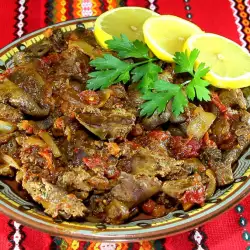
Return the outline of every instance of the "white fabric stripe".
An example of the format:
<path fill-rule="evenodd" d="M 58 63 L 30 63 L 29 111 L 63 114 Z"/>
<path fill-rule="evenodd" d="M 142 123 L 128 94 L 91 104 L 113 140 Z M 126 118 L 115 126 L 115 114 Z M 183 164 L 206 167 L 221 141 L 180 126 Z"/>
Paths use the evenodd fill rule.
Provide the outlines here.
<path fill-rule="evenodd" d="M 237 32 L 238 30 L 240 40 L 242 44 L 242 46 L 246 47 L 247 45 L 247 44 L 244 39 L 244 33 L 242 32 L 242 28 L 243 28 L 240 23 L 240 19 L 237 15 L 238 10 L 235 7 L 236 4 L 234 0 L 229 0 L 231 8 L 233 12 L 233 16 L 235 17 L 235 21 L 237 28 Z M 248 5 L 246 0 L 245 3 L 248 7 L 248 12 L 249 10 L 250 9 L 249 4 Z"/>
<path fill-rule="evenodd" d="M 81 12 L 83 17 L 93 16 L 91 15 L 93 15 L 92 8 L 92 2 L 89 0 L 84 0 L 81 4 L 82 10 Z"/>
<path fill-rule="evenodd" d="M 149 8 L 153 11 L 157 10 L 156 9 L 156 5 L 154 5 L 155 0 L 148 0 L 149 4 L 150 2 Z"/>
<path fill-rule="evenodd" d="M 202 240 L 203 242 L 203 237 L 201 233 L 200 233 L 198 228 L 197 228 L 193 231 L 195 232 L 194 235 L 194 239 L 196 244 L 197 250 L 203 250 L 205 249 L 201 246 Z"/>
<path fill-rule="evenodd" d="M 13 236 L 13 240 L 15 243 L 14 250 L 20 250 L 19 244 L 21 240 L 21 235 L 19 229 L 21 225 L 22 224 L 17 223 L 19 222 L 14 221 L 15 232 Z"/>
<path fill-rule="evenodd" d="M 24 34 L 24 30 L 23 29 L 24 25 L 24 21 L 23 23 L 25 17 L 24 14 L 25 10 L 25 6 L 26 0 L 19 0 L 19 7 L 18 9 L 19 13 L 18 17 L 17 17 L 19 21 L 18 21 L 17 25 L 18 29 L 17 34 L 19 38 Z"/>
<path fill-rule="evenodd" d="M 250 16 L 250 1 L 249 0 L 245 0 L 244 3 L 246 5 L 247 9 L 247 12 Z"/>

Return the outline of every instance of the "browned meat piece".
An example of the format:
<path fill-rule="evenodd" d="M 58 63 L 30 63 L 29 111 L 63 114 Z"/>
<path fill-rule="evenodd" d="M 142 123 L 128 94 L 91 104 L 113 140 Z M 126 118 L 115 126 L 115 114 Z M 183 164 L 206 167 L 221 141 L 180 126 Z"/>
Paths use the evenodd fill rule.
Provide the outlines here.
<path fill-rule="evenodd" d="M 202 179 L 200 175 L 196 173 L 197 174 L 195 174 L 184 179 L 180 179 L 172 181 L 165 181 L 162 187 L 163 192 L 169 196 L 178 200 L 182 203 L 183 207 L 184 210 L 189 209 L 194 204 L 200 204 L 200 205 L 204 204 L 205 200 L 205 191 L 206 189 L 202 182 Z"/>
<path fill-rule="evenodd" d="M 136 176 L 132 175 L 122 172 L 117 185 L 111 190 L 110 195 L 112 196 L 112 200 L 106 208 L 106 222 L 114 224 L 119 224 L 123 222 L 130 217 L 130 209 L 140 203 L 146 200 L 152 196 L 160 191 L 161 186 L 161 182 L 156 178 L 145 176 Z"/>
<path fill-rule="evenodd" d="M 47 116 L 49 112 L 49 107 L 43 108 L 40 107 L 31 96 L 12 82 L 8 80 L 6 80 L 1 84 L 0 85 L 0 102 L 6 103 L 10 103 L 13 107 L 15 107 L 19 109 L 24 113 L 29 115 L 34 116 L 40 117 Z"/>
<path fill-rule="evenodd" d="M 246 109 L 246 104 L 247 106 L 246 99 L 244 98 L 243 91 L 242 93 L 241 89 L 232 89 L 230 90 L 222 90 L 219 95 L 219 97 L 221 101 L 225 106 L 230 107 L 234 107 L 236 106 L 241 108 L 242 109 Z"/>
<path fill-rule="evenodd" d="M 132 127 L 135 123 L 135 116 L 131 113 L 130 113 L 123 109 L 117 109 L 115 110 L 110 111 L 106 111 L 104 110 L 99 113 L 101 114 L 86 113 L 80 114 L 76 116 L 77 120 L 87 129 L 98 137 L 103 140 L 107 138 L 112 139 L 119 138 L 125 138 L 127 135 L 132 129 Z"/>
<path fill-rule="evenodd" d="M 46 105 L 46 98 L 50 97 L 50 93 L 46 91 L 46 85 L 44 81 L 40 75 L 37 72 L 32 64 L 28 64 L 20 67 L 16 67 L 12 73 L 10 74 L 8 78 L 19 87 L 32 97 L 35 101 L 35 102 L 41 106 Z"/>
<path fill-rule="evenodd" d="M 239 157 L 242 153 L 250 144 L 250 125 L 249 127 L 250 121 L 250 113 L 249 113 L 246 111 L 241 111 L 241 115 L 240 120 L 237 124 L 235 129 L 235 133 L 237 137 L 237 142 L 239 143 L 230 150 L 227 150 L 223 155 L 223 157 L 224 163 L 231 166 Z"/>
<path fill-rule="evenodd" d="M 50 37 L 49 35 L 49 39 L 53 48 L 55 52 L 59 52 L 59 53 L 66 49 L 67 49 L 67 43 L 64 37 L 64 34 L 61 29 L 54 29 L 51 35 Z"/>
<path fill-rule="evenodd" d="M 158 115 L 156 111 L 151 117 L 147 117 L 143 118 L 142 123 L 142 124 L 146 130 L 150 130 L 154 129 L 160 125 L 161 125 L 167 122 L 169 119 L 171 115 L 171 112 L 170 112 L 167 107 L 164 112 Z"/>
<path fill-rule="evenodd" d="M 40 41 L 35 43 L 28 47 L 28 50 L 31 55 L 36 58 L 39 57 L 41 57 L 47 54 L 52 48 L 52 44 L 49 40 L 48 38 L 44 38 L 44 39 Z"/>
<path fill-rule="evenodd" d="M 234 179 L 233 176 L 232 168 L 231 167 L 231 163 L 226 163 L 223 159 L 223 155 L 220 149 L 219 150 L 216 146 L 212 146 L 210 147 L 206 147 L 203 151 L 200 156 L 201 160 L 214 171 L 217 180 L 218 186 L 223 186 L 232 183 Z"/>
<path fill-rule="evenodd" d="M 179 160 L 175 160 L 174 158 L 169 157 L 167 153 L 159 152 L 160 151 L 153 152 L 150 150 L 146 148 L 141 148 L 126 162 L 130 161 L 129 165 L 131 168 L 133 176 L 134 175 L 160 176 L 162 178 L 170 180 L 171 179 L 177 179 L 182 177 L 186 177 L 188 175 L 188 171 L 184 168 L 183 167 L 183 161 Z"/>
<path fill-rule="evenodd" d="M 6 104 L 2 103 L 0 103 L 0 119 L 12 122 L 19 122 L 23 119 L 23 115 L 19 110 L 12 107 Z"/>
<path fill-rule="evenodd" d="M 119 182 L 111 191 L 111 195 L 116 199 L 124 203 L 130 208 L 146 200 L 152 196 L 160 191 L 161 187 L 161 181 L 154 177 L 142 176 L 137 176 L 128 174 L 124 172 L 122 172 L 119 178 Z"/>
<path fill-rule="evenodd" d="M 120 224 L 122 223 L 129 218 L 130 214 L 130 211 L 128 206 L 123 202 L 116 199 L 114 199 L 107 205 L 105 210 L 106 214 L 106 222 L 109 223 L 116 224 Z"/>
<path fill-rule="evenodd" d="M 87 180 L 91 177 L 90 174 L 80 167 L 76 167 L 65 171 L 58 177 L 57 186 L 58 186 L 70 191 L 75 190 L 83 191 L 87 193 L 91 191 L 92 189 L 90 185 L 88 184 Z"/>
<path fill-rule="evenodd" d="M 223 116 L 221 116 L 217 118 L 211 128 L 212 132 L 212 139 L 217 143 L 215 144 L 220 145 L 228 140 L 232 140 L 232 138 L 230 138 L 231 134 L 230 129 L 231 131 L 231 125 L 229 120 Z"/>
<path fill-rule="evenodd" d="M 89 59 L 82 51 L 75 47 L 73 47 L 66 50 L 61 54 L 61 58 L 57 68 L 56 77 L 64 77 L 73 79 L 77 80 L 81 83 L 85 83 L 87 79 L 87 73 L 89 72 L 90 68 L 89 63 Z"/>
<path fill-rule="evenodd" d="M 140 91 L 137 88 L 137 84 L 132 84 L 130 85 L 129 85 L 127 93 L 128 94 L 129 102 L 129 106 L 131 106 L 133 108 L 138 109 L 138 108 L 144 101 L 141 97 Z M 137 110 L 136 115 L 139 116 L 139 110 Z"/>
<path fill-rule="evenodd" d="M 43 180 L 29 179 L 27 180 L 25 176 L 22 183 L 23 186 L 35 201 L 41 204 L 45 209 L 45 213 L 49 214 L 54 218 L 60 215 L 68 220 L 70 217 L 84 217 L 87 209 L 83 203 L 73 194 L 68 193 L 64 190 Z"/>
<path fill-rule="evenodd" d="M 4 154 L 6 154 L 14 158 L 15 159 L 19 159 L 19 151 L 20 149 L 15 139 L 15 135 L 16 136 L 18 135 L 14 133 L 12 137 L 5 143 L 0 146 L 0 152 Z"/>

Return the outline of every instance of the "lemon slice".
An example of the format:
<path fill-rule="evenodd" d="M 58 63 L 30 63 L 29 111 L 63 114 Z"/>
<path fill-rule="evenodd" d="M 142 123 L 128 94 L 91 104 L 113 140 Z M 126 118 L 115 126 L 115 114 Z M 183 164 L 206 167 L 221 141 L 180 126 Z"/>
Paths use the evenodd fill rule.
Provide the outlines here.
<path fill-rule="evenodd" d="M 116 8 L 106 12 L 99 16 L 96 20 L 94 28 L 94 33 L 97 41 L 102 47 L 107 48 L 106 40 L 112 39 L 112 36 L 120 37 L 121 34 L 126 34 L 129 40 L 133 41 L 137 39 L 140 40 L 144 40 L 143 35 L 142 27 L 145 21 L 150 17 L 155 16 L 159 16 L 159 14 L 145 8 L 137 7 L 119 7 L 121 8 Z"/>
<path fill-rule="evenodd" d="M 192 23 L 181 18 L 175 16 L 168 15 L 161 16 L 150 18 L 144 23 L 143 27 L 144 39 L 148 46 L 151 50 L 159 59 L 170 62 L 173 62 L 173 58 L 176 51 L 177 52 L 182 51 L 183 45 L 188 37 L 194 34 L 199 34 L 203 32 L 199 27 Z"/>
<path fill-rule="evenodd" d="M 188 53 L 195 48 L 199 49 L 200 53 L 198 58 L 195 64 L 196 68 L 201 62 L 207 63 L 205 64 L 210 67 L 210 71 L 204 78 L 210 82 L 213 86 L 220 88 L 227 88 L 232 89 L 245 87 L 250 86 L 250 55 L 247 50 L 246 50 L 236 43 L 224 37 L 214 34 L 208 33 L 203 34 L 194 35 L 189 38 L 184 45 L 183 50 L 187 50 Z"/>

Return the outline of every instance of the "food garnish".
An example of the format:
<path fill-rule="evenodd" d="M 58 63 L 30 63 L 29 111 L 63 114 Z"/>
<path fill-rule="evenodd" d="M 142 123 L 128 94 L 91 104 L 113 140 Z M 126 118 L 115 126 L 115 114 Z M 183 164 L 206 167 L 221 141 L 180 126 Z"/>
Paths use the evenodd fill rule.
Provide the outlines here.
<path fill-rule="evenodd" d="M 107 45 L 105 41 L 112 39 L 113 36 L 118 36 L 122 33 L 127 35 L 130 40 L 139 40 L 144 41 L 143 34 L 143 24 L 148 18 L 153 17 L 160 16 L 157 13 L 148 9 L 139 7 L 122 7 L 120 8 L 116 8 L 106 12 L 101 15 L 97 18 L 95 22 L 94 31 L 95 37 L 97 41 L 102 47 L 108 49 Z"/>
<path fill-rule="evenodd" d="M 92 90 L 108 88 L 110 86 L 119 82 L 125 83 L 138 83 L 138 88 L 140 91 L 145 102 L 141 105 L 141 116 L 150 116 L 156 111 L 161 114 L 165 109 L 168 102 L 172 100 L 172 111 L 177 116 L 184 111 L 184 109 L 188 104 L 188 99 L 193 100 L 196 98 L 201 101 L 210 101 L 210 93 L 207 87 L 210 83 L 202 79 L 209 71 L 209 68 L 205 66 L 205 63 L 201 63 L 195 72 L 194 68 L 194 64 L 199 54 L 199 49 L 194 49 L 188 56 L 187 52 L 175 52 L 174 61 L 176 64 L 174 69 L 176 73 L 189 73 L 191 79 L 180 84 L 176 84 L 158 79 L 158 75 L 163 69 L 155 62 L 159 59 L 150 56 L 149 50 L 146 44 L 139 40 L 131 41 L 128 39 L 126 35 L 122 34 L 120 38 L 115 37 L 111 40 L 106 41 L 109 48 L 117 53 L 121 59 L 110 54 L 104 54 L 103 58 L 98 58 L 91 61 L 90 65 L 94 67 L 96 71 L 90 73 L 89 76 L 91 77 L 88 81 L 87 87 Z M 130 58 L 140 59 L 140 62 L 128 62 L 120 60 Z"/>
<path fill-rule="evenodd" d="M 143 30 L 144 38 L 145 42 L 153 53 L 154 53 L 156 57 L 164 61 L 170 62 L 174 62 L 174 54 L 178 51 L 182 51 L 183 45 L 187 39 L 191 36 L 195 34 L 199 34 L 204 33 L 198 26 L 193 23 L 179 17 L 171 15 L 163 15 L 156 17 L 152 17 L 146 20 L 143 26 Z"/>
<path fill-rule="evenodd" d="M 210 70 L 204 77 L 205 80 L 209 81 L 210 84 L 218 88 L 233 89 L 242 88 L 246 87 L 250 85 L 250 53 L 243 47 L 233 41 L 219 35 L 215 34 L 208 33 L 198 34 L 192 36 L 187 39 L 182 49 L 185 50 L 189 53 L 195 48 L 199 49 L 201 52 L 199 56 L 195 62 L 195 69 L 201 62 L 205 62 L 210 68 Z"/>

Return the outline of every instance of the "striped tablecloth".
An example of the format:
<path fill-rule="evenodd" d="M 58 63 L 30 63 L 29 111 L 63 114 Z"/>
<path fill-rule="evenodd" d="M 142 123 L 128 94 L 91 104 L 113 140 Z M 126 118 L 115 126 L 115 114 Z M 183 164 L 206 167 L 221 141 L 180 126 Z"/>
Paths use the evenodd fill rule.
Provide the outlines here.
<path fill-rule="evenodd" d="M 109 9 L 115 8 L 120 5 L 139 6 L 147 7 L 154 11 L 164 14 L 173 14 L 187 19 L 197 24 L 204 30 L 208 32 L 218 33 L 235 41 L 250 50 L 250 0 L 129 0 L 122 0 L 118 1 L 114 0 L 0 0 L 0 29 L 1 33 L 0 44 L 0 48 L 12 41 L 32 31 L 51 24 L 85 16 L 95 16 Z M 67 250 L 88 249 L 99 249 L 106 250 L 123 249 L 140 250 L 145 249 L 188 250 L 194 249 L 201 250 L 209 249 L 214 250 L 250 250 L 250 226 L 248 222 L 250 221 L 250 197 L 243 200 L 239 205 L 200 227 L 190 232 L 183 233 L 175 236 L 155 241 L 150 241 L 126 244 L 82 242 L 65 238 L 54 237 L 19 224 L 19 223 L 8 218 L 7 216 L 0 214 L 0 250 L 17 249 L 33 250 L 52 249 L 63 249 Z"/>

